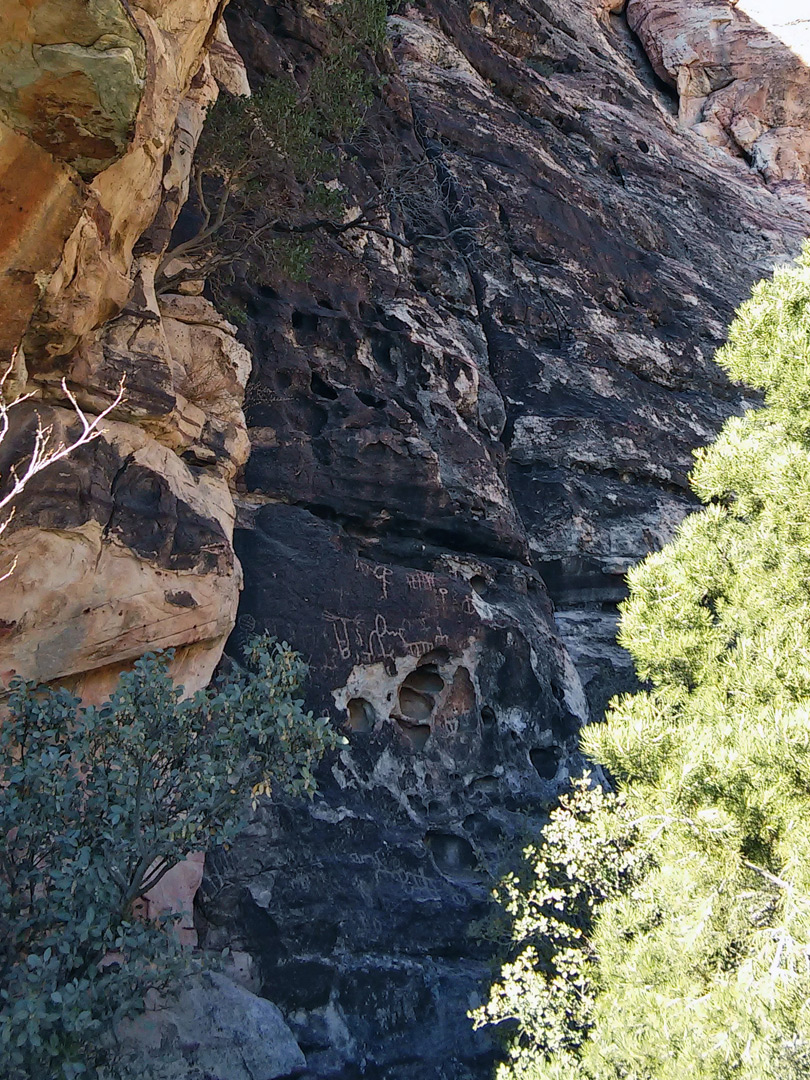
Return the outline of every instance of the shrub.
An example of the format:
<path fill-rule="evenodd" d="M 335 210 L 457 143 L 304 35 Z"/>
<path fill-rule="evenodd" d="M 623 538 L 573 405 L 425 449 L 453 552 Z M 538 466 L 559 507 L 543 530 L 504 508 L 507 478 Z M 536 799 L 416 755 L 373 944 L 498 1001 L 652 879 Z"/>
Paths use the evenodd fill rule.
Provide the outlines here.
<path fill-rule="evenodd" d="M 728 421 L 714 446 L 698 453 L 692 486 L 707 507 L 684 522 L 674 542 L 632 570 L 629 600 L 623 605 L 621 637 L 650 689 L 613 701 L 606 723 L 585 729 L 583 747 L 614 776 L 637 831 L 636 844 L 650 862 L 631 892 L 600 900 L 588 938 L 594 960 L 587 1036 L 557 1052 L 536 1029 L 532 1068 L 506 1075 L 603 1080 L 798 1080 L 810 1075 L 810 657 L 810 252 L 808 247 L 797 265 L 777 270 L 740 309 L 717 361 L 733 376 L 764 392 L 765 406 Z"/>
<path fill-rule="evenodd" d="M 315 233 L 328 228 L 341 229 L 348 202 L 336 178 L 342 162 L 341 145 L 358 133 L 378 80 L 368 73 L 365 56 L 379 50 L 385 42 L 386 4 L 381 0 L 342 0 L 327 10 L 323 51 L 303 87 L 290 75 L 267 79 L 249 99 L 223 93 L 208 114 L 194 162 L 192 178 L 196 209 L 201 216 L 197 233 L 166 253 L 158 272 L 164 291 L 186 277 L 202 277 L 219 269 L 221 278 L 235 260 L 246 260 L 267 272 L 275 268 L 297 279 L 305 275 Z M 178 258 L 188 265 L 181 269 Z"/>
<path fill-rule="evenodd" d="M 93 1077 L 115 1057 L 113 1031 L 116 1021 L 139 1011 L 148 988 L 168 991 L 186 962 L 164 924 L 137 919 L 132 907 L 169 869 L 191 853 L 232 839 L 245 821 L 251 788 L 256 796 L 276 785 L 294 794 L 313 794 L 315 762 L 338 741 L 327 721 L 304 712 L 297 694 L 306 671 L 300 659 L 286 646 L 261 636 L 248 644 L 245 668 L 236 668 L 219 683 L 186 699 L 167 673 L 167 656 L 146 655 L 122 676 L 110 699 L 100 707 L 84 707 L 71 694 L 14 680 L 0 732 L 0 835 L 5 839 L 0 855 L 0 1056 L 5 1080 Z"/>
<path fill-rule="evenodd" d="M 541 833 L 540 843 L 523 848 L 521 871 L 506 874 L 493 893 L 506 918 L 493 920 L 494 934 L 508 956 L 486 1004 L 471 1014 L 475 1028 L 498 1023 L 509 1036 L 509 1055 L 515 1069 L 528 1070 L 538 1055 L 568 1054 L 582 1043 L 592 1025 L 596 957 L 590 937 L 595 913 L 606 899 L 627 892 L 644 871 L 644 858 L 636 845 L 637 833 L 622 796 L 606 791 L 586 774 L 572 783 L 572 793 L 562 796 Z"/>

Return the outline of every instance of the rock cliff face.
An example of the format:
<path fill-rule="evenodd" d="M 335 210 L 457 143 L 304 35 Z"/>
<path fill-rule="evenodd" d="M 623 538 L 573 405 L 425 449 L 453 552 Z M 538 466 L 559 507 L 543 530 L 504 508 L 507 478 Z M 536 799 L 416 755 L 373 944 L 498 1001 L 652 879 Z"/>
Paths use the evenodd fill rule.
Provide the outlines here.
<path fill-rule="evenodd" d="M 47 472 L 28 488 L 3 539 L 0 573 L 16 559 L 15 572 L 0 585 L 0 678 L 70 679 L 87 697 L 103 695 L 121 666 L 151 648 L 177 647 L 176 675 L 190 687 L 207 682 L 232 626 L 241 578 L 231 543 L 234 510 L 228 484 L 249 450 L 240 406 L 250 358 L 229 325 L 202 296 L 155 295 L 154 274 L 187 193 L 190 164 L 206 108 L 218 91 L 206 56 L 220 24 L 222 0 L 102 0 L 89 4 L 59 0 L 11 1 L 0 14 L 0 270 L 3 274 L 0 364 L 14 363 L 13 391 L 27 390 L 34 398 L 13 410 L 13 428 L 0 449 L 0 475 L 27 450 L 38 418 L 69 439 L 77 424 L 62 387 L 62 379 L 88 413 L 97 413 L 112 400 L 123 377 L 126 392 L 103 437 Z M 220 32 L 218 68 L 227 72 L 226 36 Z"/>
<path fill-rule="evenodd" d="M 0 583 L 0 675 L 68 680 L 89 698 L 102 695 L 122 666 L 146 650 L 176 646 L 175 673 L 191 688 L 208 680 L 236 619 L 230 653 L 258 628 L 284 636 L 311 661 L 310 701 L 344 729 L 350 745 L 325 763 L 314 803 L 266 803 L 236 846 L 210 855 L 195 918 L 205 944 L 235 948 L 242 979 L 281 1008 L 307 1058 L 308 1077 L 462 1080 L 488 1076 L 495 1051 L 489 1036 L 473 1033 L 465 1012 L 486 992 L 490 952 L 472 931 L 507 852 L 538 820 L 569 774 L 581 768 L 576 734 L 632 676 L 614 635 L 626 568 L 668 538 L 692 505 L 687 483 L 692 451 L 749 402 L 711 363 L 733 309 L 756 279 L 793 254 L 810 230 L 808 76 L 803 48 L 757 0 L 550 0 L 420 0 L 390 16 L 390 50 L 379 56 L 380 91 L 338 177 L 358 207 L 374 205 L 380 229 L 319 238 L 305 285 L 252 266 L 236 276 L 229 299 L 246 315 L 240 335 L 200 293 L 157 295 L 154 278 L 187 195 L 190 164 L 206 107 L 221 85 L 242 94 L 265 77 L 290 71 L 303 85 L 322 49 L 321 8 L 284 0 L 231 0 L 224 32 L 221 0 L 9 0 L 0 15 L 0 83 L 0 361 L 13 364 L 13 389 L 34 392 L 0 449 L 0 477 L 30 444 L 38 415 L 58 433 L 72 429 L 61 380 L 90 414 L 107 406 L 125 376 L 125 397 L 102 438 L 37 480 L 2 537 L 0 575 L 16 556 L 14 575 Z"/>
<path fill-rule="evenodd" d="M 578 3 L 423 0 L 389 19 L 393 54 L 380 98 L 340 177 L 360 207 L 379 196 L 384 225 L 405 242 L 366 232 L 319 245 L 306 286 L 251 272 L 232 287 L 255 363 L 246 406 L 252 448 L 240 499 L 236 546 L 246 577 L 232 652 L 250 631 L 265 627 L 289 640 L 312 661 L 311 703 L 343 724 L 351 746 L 325 765 L 314 805 L 266 805 L 235 849 L 208 857 L 197 922 L 209 945 L 230 944 L 243 952 L 256 988 L 282 1007 L 306 1054 L 311 1076 L 448 1079 L 490 1076 L 492 1044 L 471 1030 L 465 1011 L 487 987 L 488 950 L 470 933 L 505 854 L 578 763 L 576 729 L 631 678 L 627 662 L 615 645 L 615 610 L 627 566 L 666 541 L 692 504 L 686 483 L 692 455 L 745 400 L 710 361 L 736 304 L 775 263 L 792 257 L 810 224 L 804 173 L 808 74 L 776 36 L 755 29 L 725 3 Z M 233 0 L 226 21 L 254 81 L 287 69 L 303 80 L 318 56 L 318 25 L 284 2 Z M 764 69 L 771 73 L 767 103 L 761 93 Z"/>
<path fill-rule="evenodd" d="M 687 0 L 661 5 L 652 0 L 628 0 L 627 21 L 641 41 L 658 77 L 678 90 L 680 121 L 715 145 L 745 159 L 765 177 L 772 189 L 795 192 L 803 198 L 810 180 L 810 102 L 807 95 L 807 62 L 810 58 L 810 18 L 799 18 L 797 4 L 774 4 L 769 11 L 760 0 L 745 0 L 737 6 L 721 0 L 694 5 Z M 780 9 L 793 18 L 778 18 Z M 783 39 L 790 47 L 774 47 Z"/>

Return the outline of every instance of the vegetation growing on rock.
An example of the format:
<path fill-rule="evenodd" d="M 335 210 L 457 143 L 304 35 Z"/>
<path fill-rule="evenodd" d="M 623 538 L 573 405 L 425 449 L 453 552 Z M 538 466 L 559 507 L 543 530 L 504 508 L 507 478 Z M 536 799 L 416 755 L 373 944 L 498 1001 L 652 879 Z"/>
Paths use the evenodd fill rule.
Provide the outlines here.
<path fill-rule="evenodd" d="M 741 308 L 717 359 L 732 376 L 764 391 L 765 407 L 729 421 L 714 446 L 698 453 L 692 483 L 707 508 L 686 520 L 673 543 L 638 566 L 630 575 L 631 594 L 624 606 L 621 637 L 649 689 L 613 701 L 606 723 L 586 730 L 584 748 L 615 777 L 641 877 L 626 876 L 621 890 L 603 890 L 590 907 L 585 943 L 577 943 L 567 995 L 554 994 L 559 964 L 507 965 L 489 1007 L 490 1018 L 512 1021 L 515 1064 L 501 1069 L 505 1077 L 665 1080 L 762 1080 L 806 1077 L 810 1068 L 810 647 L 810 253 L 808 247 L 797 265 L 777 270 Z M 563 924 L 575 918 L 580 896 L 600 886 L 613 849 L 608 845 L 604 862 L 577 863 L 583 882 L 554 891 L 559 865 L 540 858 L 519 897 L 506 883 L 521 940 L 527 937 L 526 918 L 542 933 L 550 897 L 559 902 Z M 578 813 L 567 847 L 591 841 L 596 828 L 609 829 L 617 811 L 611 797 L 598 812 Z M 535 1015 L 507 1004 L 517 987 L 550 1006 Z"/>
<path fill-rule="evenodd" d="M 167 932 L 166 922 L 138 918 L 135 904 L 176 864 L 191 853 L 232 839 L 244 823 L 250 792 L 267 792 L 273 784 L 296 795 L 314 792 L 313 768 L 326 749 L 335 746 L 338 739 L 326 720 L 305 712 L 297 695 L 306 671 L 299 657 L 286 646 L 260 636 L 246 648 L 247 667 L 238 667 L 209 689 L 186 699 L 167 673 L 167 656 L 146 655 L 124 674 L 105 705 L 85 708 L 69 692 L 14 681 L 8 701 L 8 715 L 0 726 L 0 836 L 5 840 L 0 855 L 0 1055 L 5 1080 L 92 1078 L 115 1058 L 113 1027 L 122 1018 L 142 1010 L 147 989 L 168 991 L 188 963 Z"/>
<path fill-rule="evenodd" d="M 343 0 L 330 8 L 324 22 L 324 48 L 303 86 L 290 74 L 267 79 L 249 99 L 223 93 L 209 113 L 193 166 L 194 208 L 200 216 L 196 233 L 166 253 L 159 272 L 163 289 L 170 289 L 185 277 L 206 275 L 216 270 L 224 274 L 236 259 L 246 260 L 266 271 L 275 268 L 295 278 L 304 275 L 312 244 L 311 235 L 320 230 L 345 231 L 348 200 L 337 178 L 341 160 L 341 145 L 356 134 L 370 105 L 377 79 L 366 56 L 380 49 L 385 40 L 386 0 Z M 357 223 L 366 222 L 361 210 Z"/>

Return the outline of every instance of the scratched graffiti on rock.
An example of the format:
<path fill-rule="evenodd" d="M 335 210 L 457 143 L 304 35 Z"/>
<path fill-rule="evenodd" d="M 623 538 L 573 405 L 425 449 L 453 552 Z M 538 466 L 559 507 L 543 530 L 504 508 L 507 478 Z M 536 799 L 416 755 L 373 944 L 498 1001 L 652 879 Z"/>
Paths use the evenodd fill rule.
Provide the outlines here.
<path fill-rule="evenodd" d="M 375 617 L 373 627 L 369 630 L 360 617 L 351 618 L 326 611 L 323 617 L 332 625 L 336 643 L 341 659 L 367 664 L 384 661 L 392 661 L 405 655 L 421 657 L 438 647 L 449 645 L 449 635 L 438 633 L 431 639 L 412 637 L 412 627 L 408 620 L 396 627 L 390 628 L 385 616 L 379 612 Z"/>

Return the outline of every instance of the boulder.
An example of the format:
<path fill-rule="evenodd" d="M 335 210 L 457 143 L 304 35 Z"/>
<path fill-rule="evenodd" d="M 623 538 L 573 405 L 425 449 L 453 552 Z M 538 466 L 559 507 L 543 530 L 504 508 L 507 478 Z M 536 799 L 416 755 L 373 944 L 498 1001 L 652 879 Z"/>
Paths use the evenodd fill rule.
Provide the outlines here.
<path fill-rule="evenodd" d="M 143 1067 L 154 1080 L 290 1080 L 304 1072 L 305 1058 L 278 1009 L 268 1001 L 256 996 L 219 973 L 207 972 L 193 978 L 180 992 L 176 999 L 156 1002 L 141 1016 L 122 1025 L 119 1034 L 125 1053 L 124 1059 L 130 1075 L 135 1075 Z"/>

